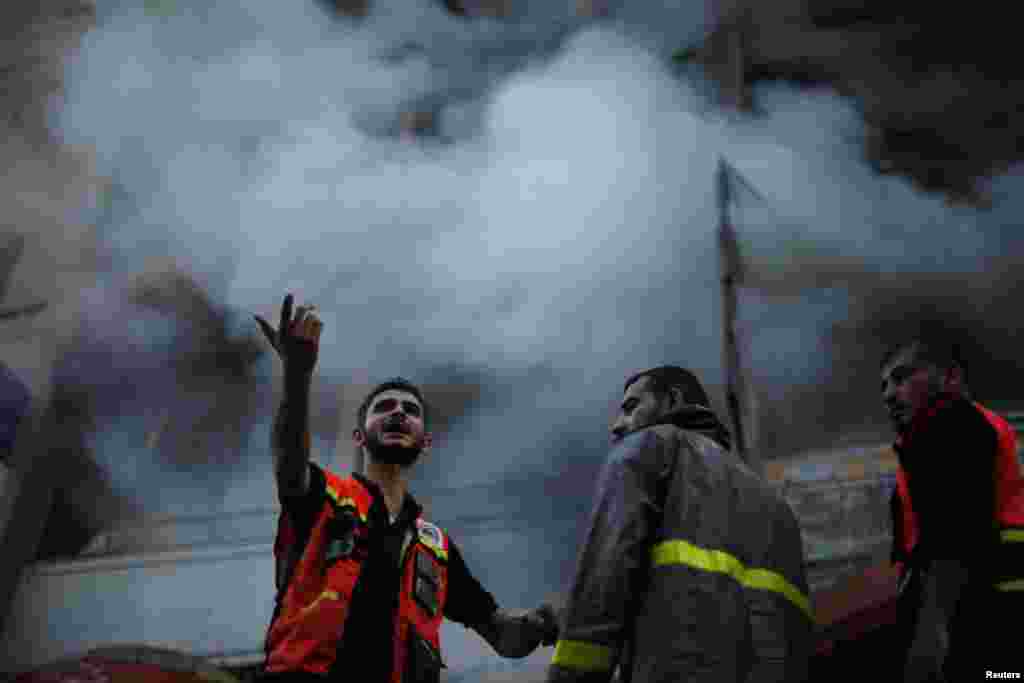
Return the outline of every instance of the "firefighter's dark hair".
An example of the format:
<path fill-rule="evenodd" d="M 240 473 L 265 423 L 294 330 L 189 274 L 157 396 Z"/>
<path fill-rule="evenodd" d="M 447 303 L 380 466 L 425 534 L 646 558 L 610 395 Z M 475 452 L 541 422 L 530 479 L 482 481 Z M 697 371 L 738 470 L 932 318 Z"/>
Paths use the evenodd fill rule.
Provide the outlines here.
<path fill-rule="evenodd" d="M 653 368 L 634 374 L 626 380 L 623 389 L 623 394 L 638 380 L 645 377 L 649 378 L 649 386 L 656 396 L 662 397 L 668 394 L 672 388 L 677 388 L 682 392 L 684 403 L 699 405 L 710 408 L 710 404 L 707 394 L 697 377 L 690 371 L 682 367 L 666 365 Z"/>
<path fill-rule="evenodd" d="M 362 430 L 364 429 L 367 412 L 374 398 L 385 391 L 394 390 L 406 392 L 414 396 L 422 404 L 424 425 L 426 425 L 429 417 L 429 408 L 419 387 L 403 377 L 394 377 L 379 384 L 370 391 L 361 403 L 357 413 L 357 429 Z"/>
<path fill-rule="evenodd" d="M 916 338 L 891 347 L 883 356 L 880 367 L 884 368 L 900 355 L 907 354 L 915 362 L 929 364 L 940 370 L 959 369 L 965 382 L 967 377 L 967 367 L 960 346 L 953 343 L 938 339 L 924 338 Z"/>

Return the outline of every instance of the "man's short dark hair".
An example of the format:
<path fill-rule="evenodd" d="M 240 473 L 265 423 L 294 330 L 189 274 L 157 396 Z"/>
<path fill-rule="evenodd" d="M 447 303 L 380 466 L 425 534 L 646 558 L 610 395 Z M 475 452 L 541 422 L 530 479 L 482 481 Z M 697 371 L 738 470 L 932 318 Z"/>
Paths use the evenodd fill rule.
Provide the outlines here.
<path fill-rule="evenodd" d="M 407 379 L 400 377 L 394 377 L 383 382 L 374 387 L 366 396 L 360 406 L 357 413 L 357 427 L 360 431 L 364 428 L 367 412 L 374 398 L 380 394 L 392 390 L 407 392 L 415 397 L 422 404 L 424 425 L 426 425 L 428 417 L 428 407 L 420 389 Z"/>
<path fill-rule="evenodd" d="M 884 368 L 900 355 L 907 354 L 917 363 L 926 363 L 942 371 L 958 368 L 966 381 L 967 369 L 960 348 L 957 344 L 940 340 L 917 338 L 891 347 L 882 358 L 881 368 Z"/>
<path fill-rule="evenodd" d="M 690 371 L 682 367 L 667 365 L 653 368 L 637 373 L 626 380 L 623 389 L 624 394 L 630 386 L 641 378 L 647 377 L 650 389 L 657 397 L 662 397 L 668 394 L 672 388 L 677 388 L 681 391 L 684 403 L 699 405 L 710 408 L 710 404 L 707 394 L 697 377 Z"/>

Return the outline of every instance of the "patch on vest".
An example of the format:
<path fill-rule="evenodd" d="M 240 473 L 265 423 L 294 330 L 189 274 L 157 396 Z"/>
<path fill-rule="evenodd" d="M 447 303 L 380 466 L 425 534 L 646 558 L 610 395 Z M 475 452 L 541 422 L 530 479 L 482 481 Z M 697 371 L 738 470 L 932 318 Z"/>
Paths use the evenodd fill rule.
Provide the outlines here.
<path fill-rule="evenodd" d="M 419 542 L 428 547 L 439 559 L 446 560 L 447 554 L 444 548 L 443 538 L 443 534 L 439 528 L 432 524 L 421 520 L 417 520 L 417 526 Z"/>

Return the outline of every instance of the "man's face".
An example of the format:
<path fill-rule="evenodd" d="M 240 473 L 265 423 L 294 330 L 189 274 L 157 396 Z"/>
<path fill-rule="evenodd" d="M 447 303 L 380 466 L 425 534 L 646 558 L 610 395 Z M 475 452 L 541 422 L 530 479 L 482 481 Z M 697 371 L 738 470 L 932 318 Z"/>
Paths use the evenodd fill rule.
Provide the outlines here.
<path fill-rule="evenodd" d="M 629 433 L 647 426 L 651 424 L 663 416 L 666 410 L 667 397 L 658 397 L 650 388 L 650 378 L 645 376 L 630 384 L 622 398 L 616 418 L 612 424 L 610 429 L 612 441 L 617 442 Z"/>
<path fill-rule="evenodd" d="M 387 390 L 375 396 L 368 407 L 361 435 L 357 432 L 356 439 L 357 445 L 364 446 L 375 461 L 403 465 L 411 465 L 430 442 L 430 437 L 425 430 L 423 406 L 417 398 L 410 393 L 399 390 Z"/>
<path fill-rule="evenodd" d="M 943 375 L 939 369 L 928 363 L 916 361 L 912 351 L 904 351 L 898 355 L 883 368 L 881 378 L 882 399 L 893 427 L 899 433 L 905 432 L 914 419 L 926 411 L 932 400 L 943 390 Z"/>

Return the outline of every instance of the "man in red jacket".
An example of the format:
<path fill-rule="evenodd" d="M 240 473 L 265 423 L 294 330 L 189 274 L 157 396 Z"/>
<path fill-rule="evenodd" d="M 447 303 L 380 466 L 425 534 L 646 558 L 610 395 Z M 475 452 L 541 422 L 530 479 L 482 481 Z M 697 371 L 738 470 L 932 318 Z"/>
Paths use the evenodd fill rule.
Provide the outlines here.
<path fill-rule="evenodd" d="M 902 566 L 900 605 L 906 643 L 905 680 L 915 682 L 985 680 L 986 673 L 1021 672 L 1024 656 L 1017 653 L 1015 622 L 1020 618 L 1024 568 L 1024 487 L 1012 428 L 1001 418 L 969 398 L 964 364 L 954 347 L 920 339 L 896 348 L 882 360 L 881 395 L 898 436 L 894 446 L 898 456 L 897 488 L 892 501 L 894 529 L 893 558 Z"/>

